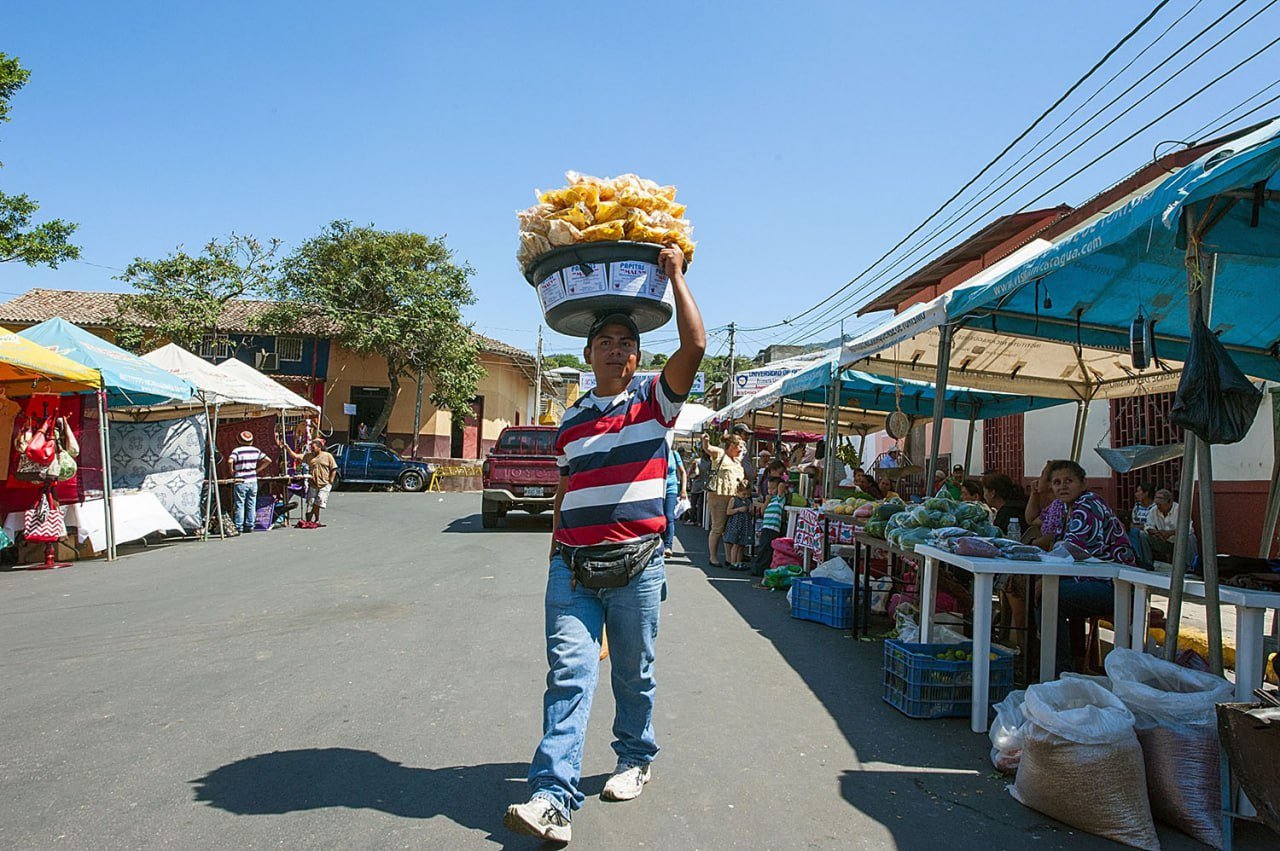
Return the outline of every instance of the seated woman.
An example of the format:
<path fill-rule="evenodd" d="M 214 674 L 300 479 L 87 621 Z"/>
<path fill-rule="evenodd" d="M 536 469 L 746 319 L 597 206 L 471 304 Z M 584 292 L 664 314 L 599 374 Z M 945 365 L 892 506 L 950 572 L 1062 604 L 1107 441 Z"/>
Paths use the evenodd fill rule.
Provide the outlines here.
<path fill-rule="evenodd" d="M 887 475 L 882 475 L 877 478 L 876 482 L 881 494 L 881 497 L 885 499 L 901 499 L 900 495 L 894 490 L 893 482 Z"/>
<path fill-rule="evenodd" d="M 965 479 L 961 484 L 961 501 L 982 504 L 987 510 L 989 520 L 993 517 L 993 512 L 990 506 L 985 503 L 984 498 L 983 487 L 980 481 L 975 479 Z"/>
<path fill-rule="evenodd" d="M 873 480 L 863 471 L 861 469 L 854 471 L 854 483 L 857 488 L 865 493 L 873 499 L 881 499 L 883 496 L 881 490 Z"/>
<path fill-rule="evenodd" d="M 1055 495 L 1050 480 L 1050 468 L 1059 461 L 1049 460 L 1045 465 L 1038 479 L 1032 486 L 1027 501 L 1024 515 L 1027 525 L 1026 533 L 1024 539 L 1046 550 L 1050 549 L 1063 531 L 1066 517 L 1066 507 Z"/>
<path fill-rule="evenodd" d="M 1136 559 L 1123 524 L 1101 497 L 1085 490 L 1085 470 L 1077 462 L 1060 460 L 1051 463 L 1048 468 L 1050 484 L 1056 497 L 1066 508 L 1065 526 L 1057 540 L 1074 544 L 1095 558 L 1136 567 Z M 1082 564 L 1083 575 L 1061 578 L 1059 588 L 1059 604 L 1057 656 L 1057 673 L 1072 670 L 1072 656 L 1067 623 L 1068 618 L 1083 620 L 1096 616 L 1109 617 L 1113 615 L 1114 598 L 1111 579 L 1087 575 L 1087 565 Z"/>

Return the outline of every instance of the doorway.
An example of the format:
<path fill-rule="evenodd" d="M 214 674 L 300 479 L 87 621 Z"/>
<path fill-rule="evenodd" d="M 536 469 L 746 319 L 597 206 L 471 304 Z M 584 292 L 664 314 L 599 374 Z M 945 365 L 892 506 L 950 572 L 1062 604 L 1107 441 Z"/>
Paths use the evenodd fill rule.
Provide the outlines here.
<path fill-rule="evenodd" d="M 348 433 L 349 440 L 379 440 L 379 436 L 370 432 L 365 436 L 361 436 L 360 428 L 362 424 L 371 430 L 380 415 L 389 396 L 389 387 L 363 387 L 357 386 L 350 389 L 350 403 L 354 408 L 354 413 L 349 414 Z"/>
<path fill-rule="evenodd" d="M 472 399 L 470 413 L 456 412 L 452 413 L 450 457 L 461 459 L 479 459 L 481 452 L 480 430 L 484 414 L 484 396 L 478 396 Z"/>

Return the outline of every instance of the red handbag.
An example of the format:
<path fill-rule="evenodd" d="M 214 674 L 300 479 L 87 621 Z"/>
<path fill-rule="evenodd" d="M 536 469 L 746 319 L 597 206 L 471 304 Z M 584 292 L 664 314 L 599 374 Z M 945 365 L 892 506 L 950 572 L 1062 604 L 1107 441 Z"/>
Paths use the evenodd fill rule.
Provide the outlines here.
<path fill-rule="evenodd" d="M 52 419 L 47 417 L 40 429 L 35 432 L 24 451 L 25 456 L 36 464 L 43 467 L 51 463 L 56 455 L 56 445 L 50 434 L 52 425 Z"/>

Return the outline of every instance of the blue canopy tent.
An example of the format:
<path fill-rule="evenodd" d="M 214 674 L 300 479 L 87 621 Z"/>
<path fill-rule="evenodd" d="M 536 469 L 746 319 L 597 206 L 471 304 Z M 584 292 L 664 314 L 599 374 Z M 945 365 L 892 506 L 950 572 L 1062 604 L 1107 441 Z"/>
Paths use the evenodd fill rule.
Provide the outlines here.
<path fill-rule="evenodd" d="M 931 416 L 937 407 L 938 393 L 934 384 L 925 381 L 879 376 L 856 370 L 841 369 L 839 365 L 840 351 L 836 350 L 798 373 L 782 378 L 757 393 L 739 400 L 722 412 L 723 416 L 740 417 L 753 411 L 777 407 L 780 433 L 787 407 L 792 421 L 810 418 L 816 422 L 819 413 L 829 442 L 834 442 L 842 429 L 853 429 L 863 434 L 883 428 L 886 414 L 899 410 L 911 418 Z M 965 466 L 971 461 L 974 422 L 1069 403 L 1070 399 L 1012 394 L 958 387 L 943 388 L 941 403 L 944 417 L 965 420 L 970 424 Z M 834 462 L 828 462 L 828 477 L 834 474 Z"/>
<path fill-rule="evenodd" d="M 20 336 L 45 347 L 71 360 L 98 371 L 102 379 L 103 389 L 99 395 L 99 406 L 104 488 L 104 503 L 108 560 L 115 557 L 115 534 L 111 492 L 110 437 L 107 414 L 108 409 L 136 409 L 192 399 L 196 391 L 190 383 L 59 317 L 55 317 L 20 332 Z"/>
<path fill-rule="evenodd" d="M 1186 360 L 1191 326 L 1201 319 L 1213 330 L 1242 371 L 1255 378 L 1280 381 L 1280 125 L 1278 118 L 1227 138 L 1203 156 L 1101 218 L 1087 224 L 1033 258 L 977 286 L 956 288 L 947 301 L 943 339 L 960 326 L 986 329 L 1002 335 L 1059 341 L 1082 347 L 1128 349 L 1131 322 L 1140 314 L 1155 322 L 1153 337 L 1159 357 Z M 1180 512 L 1166 655 L 1176 654 L 1182 582 L 1189 555 L 1190 496 L 1197 473 L 1202 484 L 1200 504 L 1211 662 L 1214 672 L 1222 671 L 1211 461 L 1208 445 L 1189 435 L 1184 447 L 1181 495 L 1189 510 Z M 1261 552 L 1269 555 L 1280 499 L 1273 482 Z M 938 356 L 940 381 L 945 381 L 947 354 Z"/>

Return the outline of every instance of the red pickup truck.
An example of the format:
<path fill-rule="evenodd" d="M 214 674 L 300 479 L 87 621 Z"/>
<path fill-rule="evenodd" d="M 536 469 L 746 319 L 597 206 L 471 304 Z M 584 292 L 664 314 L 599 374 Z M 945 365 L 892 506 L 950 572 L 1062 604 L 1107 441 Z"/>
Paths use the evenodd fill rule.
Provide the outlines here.
<path fill-rule="evenodd" d="M 538 514 L 552 508 L 560 473 L 553 447 L 557 426 L 509 426 L 502 431 L 496 444 L 482 465 L 483 496 L 482 501 L 482 526 L 487 529 L 496 528 L 500 519 L 513 509 Z"/>

